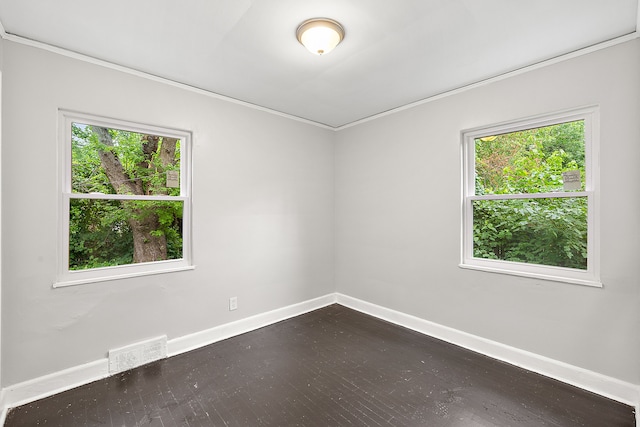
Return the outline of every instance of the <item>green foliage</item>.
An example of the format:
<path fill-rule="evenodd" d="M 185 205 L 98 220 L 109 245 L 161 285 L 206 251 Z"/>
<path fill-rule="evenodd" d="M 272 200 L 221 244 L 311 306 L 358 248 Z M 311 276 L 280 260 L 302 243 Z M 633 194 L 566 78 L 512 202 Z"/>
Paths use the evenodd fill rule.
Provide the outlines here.
<path fill-rule="evenodd" d="M 180 171 L 180 144 L 178 140 L 173 162 L 162 166 L 158 156 L 162 147 L 161 143 L 156 150 L 149 155 L 144 153 L 144 147 L 143 134 L 115 129 L 108 129 L 114 144 L 111 147 L 100 142 L 97 135 L 88 125 L 72 123 L 72 193 L 90 193 L 117 194 L 102 166 L 99 152 L 112 152 L 119 161 L 128 177 L 133 182 L 139 182 L 142 186 L 142 195 L 149 195 L 160 194 L 174 196 L 180 196 L 180 188 L 166 188 L 166 172 L 170 170 Z"/>
<path fill-rule="evenodd" d="M 562 190 L 562 172 L 570 170 L 581 170 L 583 189 L 585 173 L 584 121 L 571 122 L 499 135 L 475 140 L 476 190 L 476 195 L 493 194 L 512 194 L 549 192 Z"/>
<path fill-rule="evenodd" d="M 71 199 L 70 204 L 70 237 L 69 246 L 70 263 L 69 268 L 72 270 L 128 264 L 133 263 L 133 240 L 131 230 L 119 201 L 111 200 Z"/>
<path fill-rule="evenodd" d="M 479 200 L 473 202 L 473 224 L 474 257 L 583 269 L 587 267 L 587 201 L 585 197 L 515 199 L 503 200 Z M 580 170 L 584 190 L 584 125 L 582 121 L 566 123 L 475 140 L 476 182 L 476 194 L 526 194 L 562 191 L 562 171 Z"/>
<path fill-rule="evenodd" d="M 167 259 L 178 259 L 182 257 L 182 226 L 183 202 L 142 200 L 130 201 L 74 198 L 70 200 L 69 269 L 75 270 L 129 264 L 133 263 L 134 247 L 131 220 L 143 220 L 150 216 L 156 216 L 158 226 L 150 234 L 166 238 Z M 140 185 L 140 195 L 180 195 L 180 188 L 166 188 L 166 171 L 171 170 L 179 171 L 180 159 L 179 141 L 172 162 L 163 165 L 159 158 L 164 138 L 160 138 L 157 149 L 150 152 L 145 147 L 144 134 L 113 129 L 109 129 L 113 144 L 107 145 L 100 142 L 98 136 L 90 126 L 73 123 L 72 128 L 72 192 L 84 194 L 94 193 L 113 194 L 117 192 L 106 173 L 100 158 L 101 153 L 111 153 L 115 155 L 129 180 Z"/>

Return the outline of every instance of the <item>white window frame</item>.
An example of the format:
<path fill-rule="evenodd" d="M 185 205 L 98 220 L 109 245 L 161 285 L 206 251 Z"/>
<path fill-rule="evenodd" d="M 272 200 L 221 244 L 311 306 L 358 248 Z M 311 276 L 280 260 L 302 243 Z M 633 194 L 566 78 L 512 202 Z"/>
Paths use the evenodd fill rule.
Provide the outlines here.
<path fill-rule="evenodd" d="M 57 279 L 53 286 L 54 288 L 171 272 L 195 269 L 192 263 L 191 220 L 191 157 L 192 135 L 187 131 L 120 120 L 63 110 L 59 110 L 58 148 L 59 182 L 59 228 L 58 269 Z M 182 223 L 183 233 L 183 258 L 179 259 L 96 268 L 84 270 L 69 270 L 69 213 L 70 199 L 84 199 L 182 201 L 184 207 Z M 149 196 L 106 194 L 83 194 L 73 193 L 71 185 L 72 149 L 71 140 L 72 136 L 71 123 L 80 123 L 141 133 L 165 136 L 180 139 L 180 180 L 181 186 L 180 196 Z"/>
<path fill-rule="evenodd" d="M 588 286 L 603 287 L 600 279 L 599 190 L 599 107 L 587 107 L 470 129 L 462 131 L 462 217 L 461 268 L 521 276 Z M 587 270 L 479 258 L 473 257 L 473 216 L 472 201 L 477 200 L 494 200 L 569 197 L 587 197 Z M 578 120 L 584 120 L 585 144 L 585 191 L 548 193 L 492 195 L 479 196 L 475 194 L 475 139 L 477 138 L 548 126 Z"/>

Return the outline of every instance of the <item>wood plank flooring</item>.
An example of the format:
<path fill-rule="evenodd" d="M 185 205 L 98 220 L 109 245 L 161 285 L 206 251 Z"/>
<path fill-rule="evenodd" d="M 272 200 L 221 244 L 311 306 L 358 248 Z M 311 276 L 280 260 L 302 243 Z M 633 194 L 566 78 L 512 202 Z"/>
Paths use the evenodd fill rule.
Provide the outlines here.
<path fill-rule="evenodd" d="M 5 426 L 58 426 L 62 427 L 121 426 L 390 426 L 562 426 L 633 427 L 636 423 L 633 408 L 542 376 L 506 364 L 337 305 L 333 305 L 270 326 L 142 367 L 13 409 L 8 414 Z"/>

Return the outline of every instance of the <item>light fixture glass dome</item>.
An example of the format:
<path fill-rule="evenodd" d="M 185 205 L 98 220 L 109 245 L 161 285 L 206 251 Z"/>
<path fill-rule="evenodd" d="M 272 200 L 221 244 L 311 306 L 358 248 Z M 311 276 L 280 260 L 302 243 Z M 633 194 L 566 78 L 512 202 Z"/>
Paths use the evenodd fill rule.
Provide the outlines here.
<path fill-rule="evenodd" d="M 296 33 L 299 41 L 312 53 L 318 55 L 322 55 L 328 53 L 336 47 L 344 39 L 344 28 L 336 21 L 325 18 L 315 18 L 303 22 L 298 28 Z"/>

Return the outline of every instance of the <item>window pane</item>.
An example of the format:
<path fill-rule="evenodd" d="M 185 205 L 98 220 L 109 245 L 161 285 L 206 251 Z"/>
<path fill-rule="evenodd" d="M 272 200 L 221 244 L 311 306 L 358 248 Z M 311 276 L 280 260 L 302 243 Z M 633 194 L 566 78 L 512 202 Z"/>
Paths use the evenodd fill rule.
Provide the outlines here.
<path fill-rule="evenodd" d="M 162 136 L 139 133 L 78 123 L 72 123 L 72 193 L 130 194 L 135 195 L 180 195 L 180 139 Z"/>
<path fill-rule="evenodd" d="M 584 120 L 570 122 L 498 135 L 490 135 L 475 139 L 475 166 L 476 170 L 475 189 L 476 195 L 495 194 L 521 194 L 566 191 L 570 188 L 563 188 L 563 172 L 572 171 L 579 171 L 580 181 L 574 189 L 585 191 L 585 153 Z"/>
<path fill-rule="evenodd" d="M 587 197 L 582 197 L 568 198 L 520 199 L 502 200 L 476 200 L 472 202 L 473 210 L 473 256 L 477 258 L 502 260 L 579 269 L 587 269 Z"/>
<path fill-rule="evenodd" d="M 81 270 L 85 269 L 182 258 L 183 246 L 182 229 L 183 201 L 133 201 L 90 199 L 70 199 L 69 235 L 69 270 Z"/>

